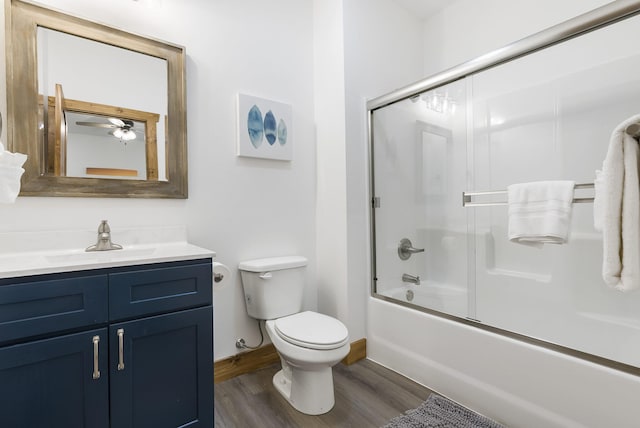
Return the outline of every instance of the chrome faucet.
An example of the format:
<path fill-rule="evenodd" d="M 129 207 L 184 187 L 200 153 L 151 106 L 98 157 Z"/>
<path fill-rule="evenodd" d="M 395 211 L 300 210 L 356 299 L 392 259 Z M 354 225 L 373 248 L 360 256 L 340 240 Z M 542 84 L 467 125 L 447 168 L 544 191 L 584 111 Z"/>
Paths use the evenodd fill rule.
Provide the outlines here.
<path fill-rule="evenodd" d="M 121 245 L 115 244 L 111 242 L 110 228 L 106 220 L 102 220 L 99 226 L 98 231 L 98 239 L 96 244 L 88 247 L 84 250 L 88 252 L 93 251 L 101 251 L 116 250 L 124 248 Z"/>
<path fill-rule="evenodd" d="M 413 283 L 417 285 L 420 285 L 420 278 L 419 276 L 415 276 L 408 274 L 404 273 L 402 276 L 402 281 L 405 282 Z"/>

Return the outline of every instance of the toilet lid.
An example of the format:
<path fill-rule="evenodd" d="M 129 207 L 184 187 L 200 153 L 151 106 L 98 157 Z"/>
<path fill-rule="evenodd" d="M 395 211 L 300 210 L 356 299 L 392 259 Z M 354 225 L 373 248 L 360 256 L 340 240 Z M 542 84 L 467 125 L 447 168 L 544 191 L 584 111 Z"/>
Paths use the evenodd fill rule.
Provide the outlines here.
<path fill-rule="evenodd" d="M 338 320 L 329 316 L 310 311 L 306 311 L 281 318 L 275 320 L 275 329 L 279 336 L 286 341 L 292 344 L 312 349 L 336 349 L 345 344 L 348 340 L 348 331 L 344 324 Z"/>

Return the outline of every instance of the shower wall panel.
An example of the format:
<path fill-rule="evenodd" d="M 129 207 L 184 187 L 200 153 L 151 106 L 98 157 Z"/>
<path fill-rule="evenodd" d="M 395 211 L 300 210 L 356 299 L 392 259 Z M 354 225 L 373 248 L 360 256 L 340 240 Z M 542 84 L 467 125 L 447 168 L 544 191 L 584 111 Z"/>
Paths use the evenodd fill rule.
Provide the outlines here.
<path fill-rule="evenodd" d="M 636 71 L 640 66 L 640 46 L 619 42 L 629 38 L 640 23 L 640 18 L 633 18 L 472 76 L 473 96 L 473 187 L 480 190 L 505 189 L 509 184 L 545 180 L 573 180 L 577 183 L 592 183 L 605 156 L 611 132 L 621 121 L 640 112 L 640 76 Z M 475 210 L 476 242 L 476 318 L 487 324 L 636 366 L 640 365 L 640 293 L 622 293 L 607 288 L 601 279 L 602 237 L 593 227 L 593 204 L 573 204 L 569 242 L 564 245 L 546 245 L 540 248 L 511 243 L 507 238 L 507 206 L 469 208 Z"/>

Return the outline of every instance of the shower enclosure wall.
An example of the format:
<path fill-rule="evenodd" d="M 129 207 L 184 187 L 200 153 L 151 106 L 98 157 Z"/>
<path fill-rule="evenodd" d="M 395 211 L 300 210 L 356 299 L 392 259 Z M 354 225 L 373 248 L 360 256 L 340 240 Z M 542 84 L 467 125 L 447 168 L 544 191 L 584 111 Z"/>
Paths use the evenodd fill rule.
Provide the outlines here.
<path fill-rule="evenodd" d="M 602 168 L 612 130 L 622 121 L 640 112 L 640 44 L 634 42 L 640 18 L 627 10 L 625 19 L 566 40 L 549 40 L 545 47 L 464 73 L 446 72 L 401 93 L 384 96 L 370 102 L 373 264 L 373 296 L 526 341 L 637 375 L 640 371 L 640 290 L 624 293 L 607 287 L 601 277 L 603 236 L 593 228 L 593 203 L 573 203 L 569 242 L 563 245 L 528 246 L 510 242 L 507 237 L 507 211 L 505 190 L 509 184 L 549 180 L 570 180 L 588 185 L 576 190 L 575 198 L 592 198 L 595 170 Z M 480 191 L 489 191 L 485 194 L 462 197 Z"/>

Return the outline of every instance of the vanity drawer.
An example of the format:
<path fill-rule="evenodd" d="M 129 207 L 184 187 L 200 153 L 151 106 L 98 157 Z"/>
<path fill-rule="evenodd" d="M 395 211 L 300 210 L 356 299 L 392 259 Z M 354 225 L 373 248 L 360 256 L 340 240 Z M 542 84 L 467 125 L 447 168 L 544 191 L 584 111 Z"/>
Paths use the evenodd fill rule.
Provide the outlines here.
<path fill-rule="evenodd" d="M 109 274 L 109 316 L 111 320 L 118 320 L 208 305 L 212 304 L 212 265 L 210 261 L 201 263 L 166 267 L 147 268 L 134 271 Z"/>
<path fill-rule="evenodd" d="M 107 274 L 27 281 L 13 284 L 0 285 L 0 343 L 7 342 L 58 331 L 62 331 L 108 322 L 108 285 Z"/>

